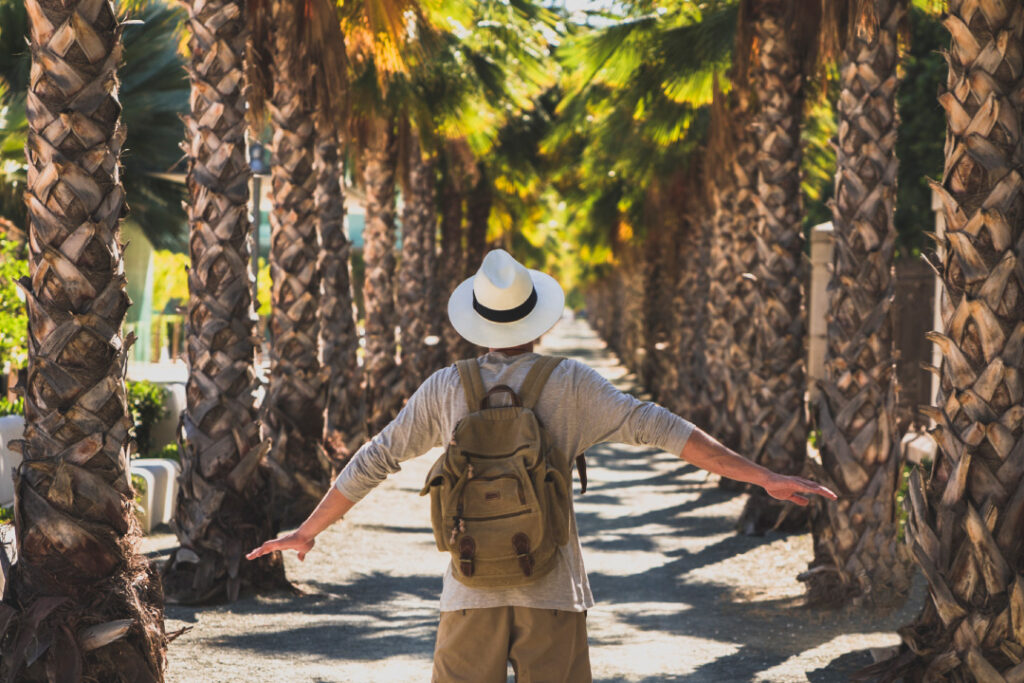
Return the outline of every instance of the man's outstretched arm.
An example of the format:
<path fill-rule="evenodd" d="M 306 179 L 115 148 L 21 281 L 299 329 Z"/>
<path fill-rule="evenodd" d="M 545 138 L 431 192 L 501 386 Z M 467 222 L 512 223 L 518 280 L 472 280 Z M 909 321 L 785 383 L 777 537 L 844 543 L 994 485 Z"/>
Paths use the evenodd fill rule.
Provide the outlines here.
<path fill-rule="evenodd" d="M 315 546 L 315 537 L 329 526 L 342 518 L 355 503 L 344 496 L 333 484 L 314 510 L 296 530 L 266 542 L 246 555 L 247 559 L 252 560 L 275 551 L 292 550 L 297 551 L 299 560 L 304 560 L 305 555 Z"/>
<path fill-rule="evenodd" d="M 807 495 L 819 495 L 833 500 L 837 498 L 836 494 L 826 487 L 805 478 L 784 475 L 773 472 L 744 458 L 720 443 L 698 428 L 694 428 L 681 452 L 680 457 L 693 465 L 728 478 L 761 486 L 772 497 L 804 506 L 808 504 Z"/>

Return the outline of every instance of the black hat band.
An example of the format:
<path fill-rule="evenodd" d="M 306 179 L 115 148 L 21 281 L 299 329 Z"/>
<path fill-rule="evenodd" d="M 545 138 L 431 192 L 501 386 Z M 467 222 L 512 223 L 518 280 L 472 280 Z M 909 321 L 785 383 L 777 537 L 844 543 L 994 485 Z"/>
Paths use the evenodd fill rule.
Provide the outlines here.
<path fill-rule="evenodd" d="M 520 305 L 511 309 L 495 309 L 489 308 L 479 303 L 475 295 L 475 290 L 473 293 L 473 309 L 484 318 L 492 322 L 505 323 L 515 322 L 524 318 L 532 312 L 536 305 L 538 297 L 534 287 L 527 299 Z"/>

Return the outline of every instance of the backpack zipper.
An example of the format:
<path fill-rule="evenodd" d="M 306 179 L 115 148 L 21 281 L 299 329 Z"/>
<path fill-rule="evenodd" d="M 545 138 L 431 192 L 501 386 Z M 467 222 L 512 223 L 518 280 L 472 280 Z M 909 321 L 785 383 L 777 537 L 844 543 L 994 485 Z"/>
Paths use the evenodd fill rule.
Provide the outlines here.
<path fill-rule="evenodd" d="M 477 522 L 498 520 L 523 515 L 532 512 L 532 508 L 527 508 L 527 509 L 515 512 L 498 515 L 482 517 L 461 517 L 460 520 L 465 521 Z"/>

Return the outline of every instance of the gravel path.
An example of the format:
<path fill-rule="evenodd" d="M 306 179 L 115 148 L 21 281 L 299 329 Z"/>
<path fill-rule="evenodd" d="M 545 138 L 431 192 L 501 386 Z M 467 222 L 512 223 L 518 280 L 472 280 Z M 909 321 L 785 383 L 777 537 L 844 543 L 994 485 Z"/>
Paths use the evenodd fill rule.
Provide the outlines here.
<path fill-rule="evenodd" d="M 592 450 L 588 459 L 590 489 L 576 501 L 588 572 L 598 604 L 588 616 L 593 672 L 596 681 L 846 681 L 849 673 L 872 661 L 868 649 L 897 645 L 894 629 L 910 621 L 924 595 L 920 584 L 904 609 L 881 617 L 857 612 L 816 612 L 800 607 L 803 586 L 794 579 L 812 556 L 809 535 L 738 537 L 732 527 L 743 505 L 743 496 L 718 490 L 716 479 L 666 453 L 608 444 Z M 428 500 L 416 495 L 436 453 L 412 461 L 356 507 L 345 520 L 324 533 L 305 562 L 298 562 L 292 552 L 286 559 L 288 576 L 305 594 L 249 597 L 228 606 L 205 608 L 167 607 L 167 628 L 193 627 L 169 647 L 168 682 L 303 681 L 429 681 L 441 574 L 448 558 L 435 550 L 430 532 Z M 592 365 L 626 391 L 635 386 L 583 321 L 565 320 L 545 340 L 545 351 L 576 357 Z M 171 534 L 146 537 L 144 550 L 158 557 L 176 544 Z"/>

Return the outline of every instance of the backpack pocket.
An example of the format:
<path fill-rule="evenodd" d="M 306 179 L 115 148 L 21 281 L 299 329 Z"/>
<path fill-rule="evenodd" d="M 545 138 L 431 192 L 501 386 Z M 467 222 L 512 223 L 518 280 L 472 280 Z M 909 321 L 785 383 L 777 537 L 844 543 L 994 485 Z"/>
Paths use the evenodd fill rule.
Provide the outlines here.
<path fill-rule="evenodd" d="M 569 523 L 571 514 L 568 490 L 565 477 L 557 469 L 549 468 L 544 478 L 544 492 L 549 530 L 556 545 L 563 545 L 568 541 Z"/>
<path fill-rule="evenodd" d="M 452 484 L 445 475 L 443 466 L 446 455 L 442 455 L 435 463 L 428 474 L 424 486 L 420 492 L 420 496 L 430 494 L 432 527 L 438 551 L 449 552 L 449 547 L 444 532 L 444 522 L 445 514 L 443 502 L 451 488 Z"/>

